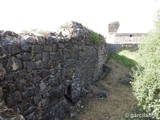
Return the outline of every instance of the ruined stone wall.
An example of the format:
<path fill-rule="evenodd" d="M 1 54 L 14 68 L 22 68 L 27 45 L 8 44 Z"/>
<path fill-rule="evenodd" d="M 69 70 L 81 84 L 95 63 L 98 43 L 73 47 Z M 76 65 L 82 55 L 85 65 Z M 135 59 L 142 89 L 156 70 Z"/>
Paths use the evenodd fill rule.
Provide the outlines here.
<path fill-rule="evenodd" d="M 110 43 L 108 44 L 109 50 L 110 55 L 112 53 L 117 53 L 123 50 L 135 51 L 138 50 L 138 44 L 127 43 L 119 44 L 114 44 Z"/>
<path fill-rule="evenodd" d="M 115 39 L 114 43 L 119 44 L 127 43 L 126 44 L 128 43 L 133 44 L 137 44 L 141 42 L 143 38 L 146 34 L 144 33 L 116 33 L 115 35 Z"/>
<path fill-rule="evenodd" d="M 103 65 L 107 57 L 107 47 L 103 37 L 99 34 L 100 42 L 94 46 L 90 39 L 90 35 L 91 31 L 82 26 L 80 23 L 70 22 L 60 28 L 58 33 L 51 33 L 46 37 L 40 36 L 36 36 L 32 34 L 28 35 L 23 35 L 17 34 L 13 32 L 7 31 L 0 31 L 0 63 L 3 69 L 0 73 L 0 86 L 3 92 L 3 98 L 8 108 L 12 108 L 16 113 L 23 115 L 26 120 L 59 120 L 64 119 L 65 115 L 69 112 L 74 103 L 78 101 L 87 94 L 87 90 L 90 84 L 98 79 L 103 73 Z"/>
<path fill-rule="evenodd" d="M 131 51 L 135 51 L 138 50 L 138 45 L 141 41 L 142 42 L 143 39 L 145 35 L 148 35 L 144 33 L 117 33 L 113 36 L 112 34 L 112 42 L 108 44 L 109 48 L 109 52 L 112 53 L 120 52 L 122 50 L 126 49 Z"/>
<path fill-rule="evenodd" d="M 108 43 L 109 51 L 110 53 L 114 53 L 119 52 L 122 50 L 126 49 L 132 51 L 138 50 L 138 44 L 144 39 L 142 38 L 148 34 L 146 33 L 119 33 L 119 32 L 117 33 L 118 30 L 120 26 L 120 23 L 117 21 L 113 22 L 108 25 L 108 40 L 107 40 L 109 44 Z"/>

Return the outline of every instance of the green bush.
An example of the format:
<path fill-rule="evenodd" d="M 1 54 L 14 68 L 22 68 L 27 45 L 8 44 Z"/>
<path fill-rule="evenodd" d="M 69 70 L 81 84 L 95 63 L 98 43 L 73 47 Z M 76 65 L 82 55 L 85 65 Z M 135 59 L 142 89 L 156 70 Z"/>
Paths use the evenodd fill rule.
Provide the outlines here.
<path fill-rule="evenodd" d="M 98 44 L 100 42 L 100 38 L 98 34 L 97 33 L 92 31 L 90 35 L 90 39 L 93 44 Z"/>
<path fill-rule="evenodd" d="M 160 119 L 160 15 L 159 17 L 158 15 L 157 20 L 155 23 L 155 29 L 147 35 L 145 39 L 144 37 L 144 42 L 141 44 L 138 52 L 141 59 L 139 61 L 139 65 L 138 65 L 136 70 L 133 70 L 133 77 L 134 79 L 131 84 L 132 84 L 134 92 L 134 94 L 136 97 L 139 103 L 139 105 L 141 105 L 146 112 L 156 115 L 156 119 Z"/>

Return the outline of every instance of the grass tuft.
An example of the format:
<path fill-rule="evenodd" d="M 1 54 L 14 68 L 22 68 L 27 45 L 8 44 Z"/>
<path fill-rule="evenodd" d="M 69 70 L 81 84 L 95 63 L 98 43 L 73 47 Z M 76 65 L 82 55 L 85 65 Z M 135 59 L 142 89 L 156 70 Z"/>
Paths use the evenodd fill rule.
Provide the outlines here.
<path fill-rule="evenodd" d="M 114 55 L 113 53 L 110 57 L 119 63 L 127 67 L 131 68 L 136 66 L 137 62 L 134 60 L 129 58 L 124 55 L 120 55 L 116 53 Z"/>
<path fill-rule="evenodd" d="M 100 42 L 100 38 L 98 34 L 97 33 L 92 31 L 90 35 L 90 39 L 93 44 L 98 44 Z"/>

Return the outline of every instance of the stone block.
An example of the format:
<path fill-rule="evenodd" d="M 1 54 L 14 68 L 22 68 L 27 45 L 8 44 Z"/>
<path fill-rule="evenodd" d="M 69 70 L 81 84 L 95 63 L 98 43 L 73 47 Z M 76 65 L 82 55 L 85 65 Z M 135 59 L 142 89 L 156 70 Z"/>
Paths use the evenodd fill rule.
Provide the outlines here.
<path fill-rule="evenodd" d="M 26 84 L 26 80 L 21 78 L 21 79 L 16 80 L 16 86 L 18 90 L 23 90 L 23 88 Z"/>
<path fill-rule="evenodd" d="M 37 67 L 36 66 L 35 62 L 29 61 L 31 62 L 27 62 L 26 67 L 28 68 L 26 68 L 28 72 L 33 70 Z"/>
<path fill-rule="evenodd" d="M 14 42 L 8 45 L 8 53 L 11 55 L 15 54 L 20 53 L 21 49 L 20 50 L 20 45 L 16 42 Z"/>
<path fill-rule="evenodd" d="M 42 79 L 38 74 L 36 77 L 32 78 L 35 84 L 36 83 L 37 83 L 41 81 Z"/>
<path fill-rule="evenodd" d="M 20 92 L 18 91 L 15 92 L 13 97 L 14 97 L 15 102 L 21 102 L 22 101 L 22 97 Z"/>
<path fill-rule="evenodd" d="M 42 47 L 39 45 L 32 45 L 32 53 L 34 54 L 38 54 L 42 52 Z"/>
<path fill-rule="evenodd" d="M 3 80 L 6 73 L 6 71 L 2 64 L 0 62 L 0 80 Z"/>
<path fill-rule="evenodd" d="M 40 91 L 44 91 L 46 89 L 46 85 L 42 80 L 39 86 L 40 87 Z"/>
<path fill-rule="evenodd" d="M 50 75 L 50 71 L 45 69 L 43 69 L 38 73 L 40 77 L 41 76 L 43 78 L 44 78 Z"/>
<path fill-rule="evenodd" d="M 21 60 L 17 59 L 19 58 L 12 57 L 10 58 L 9 58 L 6 66 L 6 70 L 9 71 L 14 71 L 18 70 L 22 68 L 22 64 Z"/>
<path fill-rule="evenodd" d="M 64 100 L 61 100 L 58 104 L 54 106 L 50 106 L 48 110 L 45 111 L 43 115 L 45 117 L 43 118 L 49 120 L 54 118 L 56 120 L 63 120 L 68 112 L 69 108 L 69 105 L 66 99 L 62 99 Z"/>
<path fill-rule="evenodd" d="M 7 54 L 3 47 L 0 45 L 0 59 L 4 58 L 8 55 Z"/>
<path fill-rule="evenodd" d="M 48 45 L 44 45 L 46 46 L 43 46 L 43 51 L 46 52 L 52 52 L 52 47 Z"/>
<path fill-rule="evenodd" d="M 36 54 L 35 57 L 36 60 L 42 60 L 42 54 Z"/>
<path fill-rule="evenodd" d="M 30 45 L 24 40 L 20 43 L 21 49 L 23 52 L 29 52 L 31 49 L 31 45 Z"/>
<path fill-rule="evenodd" d="M 43 56 L 42 60 L 45 61 L 49 60 L 49 53 L 47 52 L 42 52 L 42 58 Z"/>
<path fill-rule="evenodd" d="M 37 104 L 41 101 L 41 95 L 37 94 L 36 93 L 36 97 L 35 95 L 33 99 L 34 100 L 34 104 L 38 105 Z"/>
<path fill-rule="evenodd" d="M 83 91 L 82 93 L 83 89 L 83 86 L 79 78 L 77 78 L 73 80 L 72 83 L 68 85 L 67 89 L 65 91 L 65 97 L 69 102 L 74 103 L 78 102 L 78 100 L 82 97 Z"/>
<path fill-rule="evenodd" d="M 30 53 L 26 53 L 26 52 L 22 54 L 22 60 L 26 61 L 30 61 L 32 59 L 32 55 Z"/>
<path fill-rule="evenodd" d="M 39 60 L 35 62 L 37 70 L 38 69 L 43 69 L 43 62 L 40 60 Z"/>
<path fill-rule="evenodd" d="M 36 44 L 37 43 L 37 39 L 33 37 L 28 37 L 25 41 L 30 44 Z"/>
<path fill-rule="evenodd" d="M 41 99 L 41 102 L 42 106 L 47 106 L 49 103 L 49 99 L 45 98 L 47 99 Z"/>

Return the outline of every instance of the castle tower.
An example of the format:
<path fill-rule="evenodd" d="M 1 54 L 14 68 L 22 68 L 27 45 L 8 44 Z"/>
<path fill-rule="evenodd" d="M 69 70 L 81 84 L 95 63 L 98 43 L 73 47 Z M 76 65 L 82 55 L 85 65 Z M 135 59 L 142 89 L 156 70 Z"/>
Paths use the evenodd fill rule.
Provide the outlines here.
<path fill-rule="evenodd" d="M 108 33 L 111 35 L 115 33 L 117 33 L 118 30 L 120 25 L 118 21 L 114 21 L 116 22 L 113 22 L 109 24 L 108 25 Z"/>

